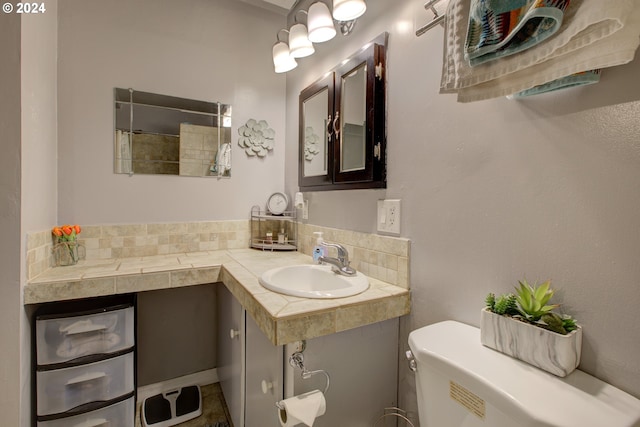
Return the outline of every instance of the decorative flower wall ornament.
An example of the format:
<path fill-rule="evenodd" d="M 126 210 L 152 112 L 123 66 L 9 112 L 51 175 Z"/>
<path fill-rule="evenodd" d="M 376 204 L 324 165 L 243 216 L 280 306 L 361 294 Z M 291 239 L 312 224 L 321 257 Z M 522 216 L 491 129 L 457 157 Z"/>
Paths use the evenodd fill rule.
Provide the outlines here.
<path fill-rule="evenodd" d="M 307 127 L 305 130 L 305 138 L 304 155 L 305 159 L 311 161 L 320 151 L 320 138 L 314 131 L 312 127 Z"/>
<path fill-rule="evenodd" d="M 254 119 L 250 119 L 242 126 L 237 130 L 240 136 L 238 140 L 238 145 L 243 148 L 248 156 L 253 156 L 264 157 L 268 152 L 273 150 L 274 146 L 275 131 L 269 127 L 268 123 L 264 120 L 258 121 Z"/>

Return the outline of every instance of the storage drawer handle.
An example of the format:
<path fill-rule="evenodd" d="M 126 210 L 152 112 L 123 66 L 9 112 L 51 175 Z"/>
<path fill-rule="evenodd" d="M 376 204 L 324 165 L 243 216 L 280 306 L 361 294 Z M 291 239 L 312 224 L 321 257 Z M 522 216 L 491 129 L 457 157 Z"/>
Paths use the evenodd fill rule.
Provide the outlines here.
<path fill-rule="evenodd" d="M 66 335 L 73 335 L 85 333 L 90 332 L 102 331 L 107 329 L 107 325 L 95 324 L 90 320 L 82 320 L 74 323 L 68 326 L 62 327 L 60 328 L 60 332 L 66 333 Z"/>
<path fill-rule="evenodd" d="M 103 418 L 98 418 L 100 419 L 92 419 L 75 425 L 74 427 L 91 427 L 104 426 L 108 425 L 108 420 L 107 420 Z"/>
<path fill-rule="evenodd" d="M 66 386 L 70 386 L 98 379 L 106 377 L 106 373 L 104 372 L 95 372 L 91 373 L 87 373 L 71 379 L 66 382 Z"/>

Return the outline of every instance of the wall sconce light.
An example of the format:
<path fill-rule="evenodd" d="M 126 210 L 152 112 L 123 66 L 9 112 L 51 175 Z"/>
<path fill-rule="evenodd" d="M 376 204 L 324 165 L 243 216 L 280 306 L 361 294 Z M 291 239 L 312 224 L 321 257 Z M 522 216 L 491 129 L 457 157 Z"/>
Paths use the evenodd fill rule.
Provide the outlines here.
<path fill-rule="evenodd" d="M 291 56 L 295 58 L 300 58 L 308 56 L 315 52 L 313 45 L 308 36 L 308 31 L 305 25 L 297 22 L 297 14 L 301 12 L 308 14 L 304 10 L 299 10 L 294 18 L 296 22 L 290 29 L 289 40 L 289 47 Z"/>
<path fill-rule="evenodd" d="M 356 19 L 364 14 L 366 10 L 366 4 L 364 0 L 333 0 L 333 18 L 337 21 L 351 21 Z"/>
<path fill-rule="evenodd" d="M 273 58 L 274 68 L 276 73 L 282 73 L 287 72 L 297 67 L 297 63 L 294 57 L 291 56 L 289 46 L 284 42 L 279 39 L 279 36 L 282 31 L 289 33 L 286 29 L 281 29 L 277 34 L 277 41 L 273 47 Z"/>
<path fill-rule="evenodd" d="M 335 20 L 338 24 L 341 34 L 346 36 L 351 33 L 354 28 L 357 18 L 363 15 L 366 10 L 365 0 L 332 0 L 333 9 L 331 13 L 324 0 L 319 0 L 310 5 L 309 11 L 299 10 L 294 15 L 294 23 L 289 31 L 282 29 L 277 33 L 277 41 L 273 48 L 273 59 L 276 74 L 287 72 L 297 67 L 296 59 L 308 56 L 316 52 L 313 44 L 327 41 L 336 36 Z M 307 13 L 307 26 L 297 22 L 297 15 L 301 12 Z M 283 30 L 289 34 L 288 44 L 279 39 L 279 35 Z"/>
<path fill-rule="evenodd" d="M 319 1 L 312 4 L 309 8 L 307 22 L 308 26 L 308 36 L 310 41 L 314 43 L 321 43 L 332 39 L 336 35 L 336 31 L 331 13 L 325 3 Z"/>

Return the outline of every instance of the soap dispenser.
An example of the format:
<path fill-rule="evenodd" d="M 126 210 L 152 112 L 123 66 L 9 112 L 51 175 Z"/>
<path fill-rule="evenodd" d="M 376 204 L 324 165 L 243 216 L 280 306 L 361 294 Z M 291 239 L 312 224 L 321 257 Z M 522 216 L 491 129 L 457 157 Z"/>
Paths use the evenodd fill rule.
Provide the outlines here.
<path fill-rule="evenodd" d="M 320 258 L 326 256 L 326 251 L 327 251 L 326 247 L 321 244 L 324 242 L 322 235 L 322 232 L 314 232 L 313 234 L 317 236 L 316 240 L 316 244 L 313 249 L 313 258 L 314 262 L 319 263 L 320 263 Z"/>

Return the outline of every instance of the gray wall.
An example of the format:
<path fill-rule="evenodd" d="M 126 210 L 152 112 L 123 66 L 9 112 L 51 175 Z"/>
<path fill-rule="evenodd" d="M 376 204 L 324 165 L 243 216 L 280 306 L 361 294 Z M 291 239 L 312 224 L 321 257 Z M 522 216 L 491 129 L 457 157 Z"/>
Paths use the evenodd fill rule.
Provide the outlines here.
<path fill-rule="evenodd" d="M 59 18 L 59 202 L 59 219 L 65 223 L 98 224 L 201 221 L 248 218 L 251 205 L 265 203 L 268 195 L 275 191 L 282 191 L 284 176 L 284 146 L 285 76 L 273 74 L 271 51 L 277 30 L 284 26 L 285 17 L 236 0 L 136 1 L 67 0 L 60 3 Z M 167 176 L 117 175 L 113 173 L 113 87 L 127 88 L 173 96 L 231 104 L 233 109 L 232 140 L 232 178 L 228 180 Z M 265 159 L 248 158 L 237 144 L 237 129 L 250 118 L 266 120 L 276 133 L 275 149 Z"/>
<path fill-rule="evenodd" d="M 137 306 L 138 386 L 149 385 L 217 367 L 216 352 L 216 324 L 217 320 L 216 303 L 216 284 L 138 293 Z"/>
<path fill-rule="evenodd" d="M 0 266 L 2 270 L 2 280 L 0 284 L 0 321 L 4 326 L 0 331 L 0 340 L 3 344 L 0 348 L 0 383 L 4 385 L 0 390 L 0 410 L 7 425 L 19 425 L 20 415 L 20 320 L 21 306 L 20 277 L 21 252 L 16 249 L 21 247 L 20 221 L 21 204 L 20 177 L 21 168 L 20 155 L 20 140 L 21 136 L 20 119 L 21 104 L 20 81 L 20 61 L 21 21 L 19 16 L 1 13 L 0 18 L 0 51 L 3 57 L 0 66 L 0 131 L 3 153 L 0 159 L 0 225 L 5 232 L 1 242 L 2 254 L 0 258 Z"/>
<path fill-rule="evenodd" d="M 26 279 L 26 262 L 21 256 L 26 250 L 26 229 L 49 227 L 55 218 L 56 202 L 55 158 L 56 154 L 56 107 L 57 1 L 53 0 L 47 3 L 48 14 L 24 15 L 2 13 L 0 17 L 0 51 L 3 55 L 0 71 L 0 132 L 3 150 L 0 185 L 1 200 L 0 211 L 0 224 L 5 231 L 2 253 L 3 280 L 0 284 L 0 317 L 4 326 L 0 339 L 3 343 L 1 355 L 0 381 L 3 385 L 0 395 L 0 410 L 7 425 L 27 425 L 30 419 L 31 405 L 31 350 L 29 312 L 23 309 L 21 287 Z"/>
<path fill-rule="evenodd" d="M 453 319 L 477 326 L 484 297 L 489 291 L 509 292 L 522 277 L 531 281 L 551 279 L 558 291 L 557 300 L 584 325 L 582 369 L 640 398 L 640 338 L 637 283 L 640 276 L 640 221 L 637 214 L 640 210 L 640 126 L 639 61 L 604 71 L 599 84 L 515 102 L 503 98 L 465 105 L 456 103 L 454 96 L 438 94 L 442 59 L 443 29 L 437 26 L 418 39 L 413 32 L 432 17 L 422 9 L 423 0 L 404 0 L 393 2 L 369 1 L 367 13 L 350 37 L 340 37 L 318 46 L 315 55 L 299 61 L 299 68 L 287 74 L 287 153 L 286 190 L 297 190 L 297 100 L 298 92 L 384 30 L 389 32 L 387 88 L 388 182 L 387 190 L 318 192 L 305 194 L 311 202 L 309 223 L 375 233 L 376 199 L 397 198 L 402 200 L 401 235 L 411 239 L 412 313 L 401 321 L 401 351 L 407 347 L 407 335 L 413 329 L 445 319 Z M 400 405 L 415 412 L 414 378 L 400 361 Z"/>
<path fill-rule="evenodd" d="M 325 395 L 326 403 L 326 413 L 314 422 L 314 427 L 354 427 L 389 426 L 394 425 L 391 421 L 375 423 L 383 413 L 383 408 L 397 406 L 397 371 L 393 368 L 398 362 L 398 354 L 395 350 L 395 344 L 398 339 L 398 318 L 385 321 L 325 336 L 307 340 L 304 355 L 304 365 L 307 370 L 325 370 L 330 376 L 329 389 Z M 327 386 L 325 375 L 317 374 L 307 379 L 303 379 L 299 368 L 290 368 L 287 362 L 285 369 L 285 376 L 290 375 L 294 378 L 292 396 L 315 390 L 323 390 Z M 292 345 L 287 345 L 285 355 L 290 355 L 297 349 Z"/>
<path fill-rule="evenodd" d="M 28 412 L 28 376 L 20 376 L 16 367 L 29 368 L 19 329 L 27 336 L 20 312 L 20 267 L 25 261 L 15 255 L 27 232 L 45 230 L 55 222 L 98 224 L 247 218 L 249 207 L 284 186 L 290 194 L 297 190 L 297 108 L 299 91 L 384 30 L 390 33 L 388 57 L 388 189 L 310 193 L 310 223 L 374 233 L 377 198 L 402 198 L 402 235 L 412 240 L 413 313 L 401 322 L 401 347 L 411 329 L 449 318 L 477 325 L 485 293 L 510 291 L 517 279 L 551 280 L 560 291 L 558 297 L 585 327 L 582 369 L 640 397 L 640 368 L 637 362 L 640 345 L 637 280 L 640 275 L 640 229 L 636 213 L 640 207 L 640 131 L 637 118 L 640 112 L 639 62 L 605 71 L 600 84 L 518 102 L 499 99 L 467 105 L 457 104 L 451 96 L 438 95 L 443 33 L 439 27 L 416 39 L 413 31 L 430 19 L 420 0 L 368 1 L 369 10 L 352 35 L 318 45 L 316 55 L 300 60 L 300 67 L 284 76 L 273 74 L 270 54 L 276 31 L 283 26 L 284 18 L 232 0 L 178 2 L 67 0 L 47 20 L 59 15 L 58 31 L 30 20 L 27 52 L 33 61 L 50 49 L 53 33 L 58 33 L 58 170 L 44 161 L 56 138 L 37 139 L 52 131 L 50 123 L 23 147 L 29 159 L 23 159 L 24 213 L 20 214 L 20 102 L 20 33 L 18 15 L 0 14 L 1 76 L 0 125 L 3 139 L 2 224 L 8 231 L 3 242 L 3 282 L 0 287 L 3 334 L 0 405 L 6 424 L 19 425 L 19 397 Z M 265 160 L 247 159 L 234 143 L 233 178 L 224 181 L 174 177 L 126 177 L 112 174 L 112 90 L 115 86 L 233 103 L 235 132 L 249 118 L 266 119 L 276 131 L 276 149 Z M 413 378 L 400 362 L 400 404 L 414 410 Z M 51 93 L 37 94 L 34 86 L 32 104 L 51 113 Z M 40 78 L 51 77 L 51 58 L 45 54 Z M 34 116 L 27 114 L 24 127 L 34 125 Z M 23 67 L 23 76 L 34 71 Z"/>
<path fill-rule="evenodd" d="M 178 222 L 248 218 L 251 205 L 265 203 L 268 195 L 284 187 L 284 154 L 285 76 L 273 74 L 271 50 L 276 31 L 284 25 L 285 17 L 235 0 L 143 1 L 66 0 L 59 5 L 59 80 L 58 221 L 83 224 Z M 191 178 L 172 176 L 117 175 L 113 173 L 113 87 L 128 88 L 174 96 L 232 104 L 233 111 L 232 145 L 233 163 L 231 179 Z M 140 386 L 215 367 L 215 302 L 207 285 L 187 289 L 140 294 L 139 352 L 138 367 Z M 276 147 L 265 159 L 249 158 L 237 146 L 237 130 L 250 118 L 266 120 L 276 132 Z"/>

